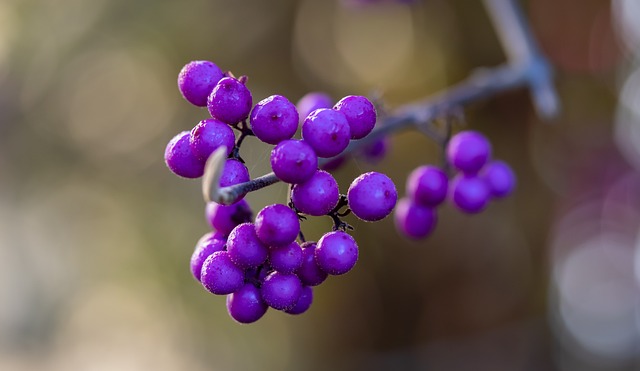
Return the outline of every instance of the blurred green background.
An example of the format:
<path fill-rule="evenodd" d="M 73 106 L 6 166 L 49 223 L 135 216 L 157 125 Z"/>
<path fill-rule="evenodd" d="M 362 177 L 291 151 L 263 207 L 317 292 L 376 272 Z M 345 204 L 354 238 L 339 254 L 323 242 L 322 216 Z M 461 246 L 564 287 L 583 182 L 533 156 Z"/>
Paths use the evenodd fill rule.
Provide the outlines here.
<path fill-rule="evenodd" d="M 515 196 L 492 204 L 478 216 L 463 215 L 448 205 L 441 209 L 438 230 L 425 241 L 410 242 L 397 235 L 391 218 L 372 225 L 349 216 L 362 256 L 353 272 L 330 279 L 315 290 L 315 302 L 306 314 L 295 317 L 271 310 L 256 324 L 239 326 L 226 315 L 225 298 L 210 295 L 189 275 L 189 259 L 198 238 L 208 231 L 199 181 L 180 179 L 169 172 L 161 157 L 167 142 L 178 132 L 189 129 L 209 114 L 184 102 L 176 86 L 177 73 L 189 60 L 208 59 L 237 75 L 248 75 L 254 102 L 276 93 L 295 101 L 309 91 L 326 91 L 337 99 L 345 95 L 381 92 L 389 108 L 427 96 L 465 78 L 477 67 L 500 65 L 506 59 L 481 2 L 458 0 L 428 0 L 411 5 L 386 4 L 355 9 L 336 1 L 247 1 L 2 0 L 0 10 L 0 370 L 476 370 L 635 370 L 640 342 L 637 239 L 640 216 L 640 72 L 636 72 L 640 38 L 640 4 L 635 0 L 535 0 L 522 3 L 543 49 L 556 68 L 563 113 L 551 124 L 538 120 L 525 90 L 507 93 L 468 107 L 467 126 L 485 133 L 492 140 L 495 156 L 512 164 L 520 183 Z M 336 173 L 343 193 L 355 176 L 375 168 L 393 177 L 402 195 L 407 174 L 420 164 L 440 162 L 438 147 L 417 132 L 403 132 L 392 138 L 392 152 L 376 167 L 356 158 Z M 242 149 L 253 178 L 269 171 L 268 147 L 250 137 Z M 286 200 L 286 187 L 279 185 L 246 196 L 254 208 Z M 332 225 L 327 217 L 302 223 L 307 238 L 317 238 Z"/>

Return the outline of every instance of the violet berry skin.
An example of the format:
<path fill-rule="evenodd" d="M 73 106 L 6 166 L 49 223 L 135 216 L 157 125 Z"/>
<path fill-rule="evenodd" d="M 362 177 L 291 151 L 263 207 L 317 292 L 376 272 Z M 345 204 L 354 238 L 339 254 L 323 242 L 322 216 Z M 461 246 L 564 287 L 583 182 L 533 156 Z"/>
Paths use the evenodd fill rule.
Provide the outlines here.
<path fill-rule="evenodd" d="M 250 283 L 247 283 L 235 292 L 227 296 L 226 303 L 227 311 L 232 318 L 239 323 L 243 324 L 247 324 L 255 322 L 261 318 L 267 311 L 268 307 L 264 301 L 262 300 L 260 290 Z"/>
<path fill-rule="evenodd" d="M 295 106 L 286 98 L 280 95 L 273 95 L 257 103 L 251 113 L 250 119 L 251 129 L 257 138 L 266 143 L 275 145 L 284 140 L 291 139 L 297 130 L 299 122 L 298 113 Z"/>
<path fill-rule="evenodd" d="M 258 238 L 266 245 L 271 247 L 276 246 L 284 246 L 294 242 L 300 231 L 300 223 L 297 214 L 290 208 L 282 204 L 273 204 L 265 207 L 256 215 L 255 222 L 255 228 Z"/>
<path fill-rule="evenodd" d="M 209 232 L 200 238 L 196 245 L 190 261 L 190 267 L 192 274 L 196 280 L 200 281 L 202 266 L 207 257 L 215 252 L 224 250 L 226 241 L 218 238 L 213 232 Z"/>
<path fill-rule="evenodd" d="M 215 63 L 208 61 L 192 61 L 185 65 L 180 72 L 178 76 L 178 87 L 183 97 L 188 101 L 196 106 L 203 107 L 207 106 L 207 99 L 210 94 L 216 85 L 224 76 L 223 72 Z"/>
<path fill-rule="evenodd" d="M 358 247 L 352 236 L 342 231 L 335 231 L 323 235 L 318 242 L 315 251 L 315 258 L 316 262 L 321 269 L 331 275 L 341 275 L 347 273 L 355 266 L 358 258 Z"/>
<path fill-rule="evenodd" d="M 463 131 L 453 136 L 449 142 L 446 150 L 449 163 L 459 170 L 468 175 L 475 175 L 487 162 L 491 155 L 491 145 L 487 138 L 481 133 L 474 131 Z"/>
<path fill-rule="evenodd" d="M 466 213 L 473 214 L 481 212 L 489 202 L 490 192 L 485 181 L 481 177 L 473 176 L 459 174 L 453 179 L 450 190 L 450 197 L 454 205 L 460 210 Z"/>
<path fill-rule="evenodd" d="M 252 96 L 250 92 L 243 83 L 236 79 L 231 77 L 225 77 L 218 82 L 209 96 L 207 102 L 207 107 L 212 117 L 228 124 L 235 124 L 247 118 L 251 110 L 252 104 Z"/>
<path fill-rule="evenodd" d="M 366 97 L 350 95 L 343 98 L 334 106 L 334 110 L 343 113 L 347 119 L 350 127 L 351 139 L 360 139 L 366 137 L 373 129 L 376 122 L 376 111 L 374 105 Z"/>
<path fill-rule="evenodd" d="M 493 161 L 485 166 L 482 170 L 480 176 L 486 183 L 489 188 L 491 195 L 495 198 L 502 198 L 507 196 L 512 193 L 516 185 L 516 177 L 510 166 L 502 161 Z"/>
<path fill-rule="evenodd" d="M 299 115 L 300 120 L 304 121 L 309 114 L 314 111 L 321 108 L 331 108 L 333 105 L 333 101 L 331 97 L 327 94 L 322 92 L 310 92 L 305 95 L 298 101 L 296 105 Z"/>
<path fill-rule="evenodd" d="M 421 205 L 408 198 L 404 198 L 399 201 L 394 213 L 394 217 L 396 228 L 406 236 L 413 239 L 421 239 L 427 237 L 434 230 L 437 223 L 437 215 L 435 209 L 431 207 Z"/>
<path fill-rule="evenodd" d="M 288 245 L 277 247 L 271 247 L 269 250 L 269 262 L 272 268 L 277 271 L 288 274 L 293 273 L 301 267 L 303 260 L 303 253 L 299 244 L 295 240 Z"/>
<path fill-rule="evenodd" d="M 206 119 L 201 121 L 191 130 L 189 142 L 192 150 L 201 160 L 206 161 L 213 152 L 221 146 L 225 146 L 227 150 L 226 155 L 230 154 L 235 144 L 235 136 L 232 129 L 227 124 L 215 119 Z"/>
<path fill-rule="evenodd" d="M 272 151 L 270 157 L 270 162 L 274 173 L 279 179 L 287 183 L 294 184 L 306 182 L 314 175 L 318 166 L 318 159 L 316 154 L 312 148 L 304 141 L 292 139 L 280 142 Z"/>
<path fill-rule="evenodd" d="M 236 159 L 227 159 L 224 165 L 222 173 L 220 177 L 219 183 L 220 187 L 225 187 L 241 183 L 247 182 L 250 180 L 250 176 L 249 172 L 247 168 L 243 163 Z"/>
<path fill-rule="evenodd" d="M 278 310 L 285 310 L 290 309 L 295 306 L 302 294 L 302 283 L 296 275 L 277 272 L 271 272 L 264 280 L 261 287 L 261 296 L 265 303 L 271 307 Z"/>
<path fill-rule="evenodd" d="M 315 242 L 308 241 L 302 244 L 303 257 L 301 266 L 295 273 L 304 285 L 309 286 L 316 286 L 325 281 L 329 274 L 321 269 L 315 261 L 315 252 L 317 245 Z"/>
<path fill-rule="evenodd" d="M 320 216 L 325 215 L 331 211 L 337 204 L 340 196 L 338 184 L 332 175 L 325 171 L 318 170 L 309 180 L 303 183 L 294 185 L 292 189 L 291 198 L 296 208 L 303 213 L 313 216 Z"/>
<path fill-rule="evenodd" d="M 349 203 L 349 207 L 355 216 L 365 221 L 377 221 L 382 219 L 389 215 L 395 206 L 397 201 L 397 191 L 395 185 L 391 179 L 384 174 L 376 172 L 370 172 L 361 175 L 352 182 L 347 193 L 347 198 Z"/>
<path fill-rule="evenodd" d="M 206 219 L 214 230 L 226 236 L 238 225 L 252 220 L 253 214 L 251 209 L 246 200 L 243 199 L 231 205 L 224 205 L 213 202 L 206 203 L 205 215 Z"/>
<path fill-rule="evenodd" d="M 428 206 L 435 207 L 442 203 L 446 198 L 448 189 L 448 178 L 445 172 L 441 169 L 435 166 L 425 165 L 414 169 L 409 176 L 406 187 L 406 194 L 415 202 L 423 206 Z"/>
<path fill-rule="evenodd" d="M 255 268 L 265 262 L 268 256 L 268 247 L 263 244 L 257 236 L 254 224 L 250 223 L 244 223 L 235 227 L 231 232 L 227 240 L 227 249 L 230 259 L 238 266 L 242 268 Z"/>
<path fill-rule="evenodd" d="M 303 286 L 301 295 L 299 299 L 295 305 L 291 308 L 284 311 L 289 314 L 296 315 L 301 314 L 307 311 L 310 307 L 313 301 L 313 289 L 308 286 Z"/>
<path fill-rule="evenodd" d="M 204 172 L 205 162 L 194 153 L 189 143 L 190 132 L 186 131 L 183 131 L 170 140 L 166 147 L 164 157 L 167 167 L 176 175 L 186 178 L 198 178 L 202 176 Z"/>
<path fill-rule="evenodd" d="M 213 294 L 220 295 L 224 295 L 232 293 L 236 291 L 242 287 L 244 283 L 244 270 L 234 264 L 231 260 L 227 251 L 217 251 L 208 257 L 203 264 L 201 274 L 201 281 L 204 287 Z"/>
<path fill-rule="evenodd" d="M 314 150 L 319 157 L 330 158 L 338 155 L 348 146 L 351 136 L 350 127 L 346 117 L 343 113 L 330 109 L 319 109 L 312 112 L 304 121 L 302 127 L 302 137 Z"/>

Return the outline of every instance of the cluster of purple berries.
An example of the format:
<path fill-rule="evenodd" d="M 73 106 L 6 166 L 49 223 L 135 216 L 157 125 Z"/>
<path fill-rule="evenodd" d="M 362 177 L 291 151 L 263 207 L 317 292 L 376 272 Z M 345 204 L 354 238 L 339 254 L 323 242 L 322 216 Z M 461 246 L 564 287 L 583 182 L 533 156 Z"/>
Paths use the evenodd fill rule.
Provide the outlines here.
<path fill-rule="evenodd" d="M 224 73 L 211 61 L 195 61 L 186 65 L 179 74 L 178 86 L 185 99 L 197 106 L 206 106 L 212 117 L 202 121 L 191 130 L 180 133 L 170 141 L 165 150 L 165 161 L 170 170 L 182 177 L 193 178 L 202 177 L 207 159 L 218 147 L 225 146 L 228 157 L 220 178 L 220 187 L 250 181 L 249 172 L 239 156 L 239 148 L 244 136 L 251 135 L 266 143 L 275 145 L 271 153 L 270 162 L 275 175 L 281 180 L 291 185 L 291 198 L 289 206 L 282 204 L 268 205 L 255 215 L 244 198 L 230 205 L 223 205 L 212 202 L 206 205 L 206 217 L 214 231 L 199 239 L 191 259 L 191 273 L 210 293 L 227 296 L 227 308 L 230 316 L 240 323 L 251 323 L 261 318 L 269 307 L 291 314 L 304 313 L 313 301 L 312 287 L 319 285 L 330 275 L 341 275 L 350 271 L 356 263 L 359 251 L 355 240 L 345 232 L 348 225 L 339 219 L 348 212 L 339 210 L 345 207 L 357 217 L 366 221 L 379 221 L 391 213 L 398 199 L 394 182 L 384 174 L 374 172 L 364 173 L 352 182 L 346 195 L 341 195 L 336 181 L 331 174 L 318 168 L 318 159 L 339 156 L 351 141 L 363 138 L 371 132 L 376 122 L 376 111 L 372 103 L 364 96 L 346 96 L 333 106 L 324 106 L 301 112 L 283 96 L 273 95 L 252 106 L 252 95 L 245 85 L 246 78 L 237 79 L 228 73 Z M 301 214 L 312 216 L 329 215 L 334 221 L 334 230 L 325 234 L 316 242 L 305 242 L 300 227 Z M 302 139 L 292 139 L 302 121 Z M 232 128 L 241 132 L 240 138 L 236 139 Z"/>
<path fill-rule="evenodd" d="M 434 229 L 437 223 L 436 207 L 443 203 L 447 199 L 460 210 L 466 213 L 475 214 L 484 210 L 491 198 L 501 198 L 510 194 L 515 187 L 516 181 L 514 173 L 506 163 L 498 160 L 490 161 L 491 155 L 491 145 L 486 137 L 476 131 L 463 131 L 452 137 L 447 146 L 446 151 L 447 160 L 458 172 L 450 183 L 444 170 L 435 166 L 427 165 L 416 168 L 408 178 L 406 188 L 406 197 L 399 201 L 395 213 L 395 220 L 397 229 L 410 238 L 419 239 L 428 236 Z"/>

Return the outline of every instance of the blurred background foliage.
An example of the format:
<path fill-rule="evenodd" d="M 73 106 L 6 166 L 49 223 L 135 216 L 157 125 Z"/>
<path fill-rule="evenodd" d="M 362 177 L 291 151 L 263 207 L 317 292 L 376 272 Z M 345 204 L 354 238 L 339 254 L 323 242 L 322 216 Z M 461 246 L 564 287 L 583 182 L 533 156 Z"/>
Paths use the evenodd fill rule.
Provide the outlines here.
<path fill-rule="evenodd" d="M 187 264 L 197 239 L 207 231 L 199 182 L 179 179 L 166 169 L 162 155 L 167 141 L 180 131 L 189 129 L 208 114 L 184 102 L 175 84 L 179 69 L 190 60 L 207 59 L 238 75 L 247 75 L 255 102 L 276 93 L 295 101 L 308 91 L 323 90 L 335 97 L 381 92 L 389 108 L 432 94 L 464 78 L 477 67 L 500 65 L 505 58 L 481 2 L 441 0 L 353 8 L 336 1 L 247 1 L 2 0 L 0 7 L 0 370 L 370 370 L 374 369 L 487 370 L 635 370 L 640 342 L 637 252 L 640 174 L 640 74 L 636 72 L 640 41 L 640 4 L 635 0 L 540 0 L 522 2 L 543 49 L 555 66 L 564 113 L 551 125 L 536 118 L 526 91 L 507 93 L 467 108 L 467 126 L 486 133 L 493 143 L 495 156 L 512 164 L 520 182 L 514 197 L 492 204 L 484 214 L 471 217 L 444 206 L 436 233 L 424 241 L 410 242 L 397 235 L 391 217 L 374 225 L 351 219 L 362 254 L 356 269 L 344 277 L 331 278 L 316 290 L 314 306 L 299 318 L 272 311 L 256 324 L 241 326 L 227 316 L 223 297 L 210 296 L 192 279 Z M 375 168 L 392 176 L 402 194 L 407 174 L 420 164 L 441 162 L 437 146 L 415 132 L 403 132 L 392 139 L 392 152 Z M 242 150 L 253 178 L 268 172 L 269 147 L 249 138 Z M 278 185 L 247 196 L 255 211 L 267 204 L 286 201 L 286 187 Z M 374 167 L 356 158 L 336 173 L 343 193 L 356 176 Z M 329 218 L 304 222 L 305 234 L 316 239 L 331 226 Z"/>

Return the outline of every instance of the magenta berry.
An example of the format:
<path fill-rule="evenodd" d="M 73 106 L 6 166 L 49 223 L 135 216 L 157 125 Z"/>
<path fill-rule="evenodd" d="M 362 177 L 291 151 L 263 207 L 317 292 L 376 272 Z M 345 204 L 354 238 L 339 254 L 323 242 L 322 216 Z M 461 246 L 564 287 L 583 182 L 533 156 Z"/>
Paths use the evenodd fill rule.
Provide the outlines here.
<path fill-rule="evenodd" d="M 438 167 L 425 165 L 414 169 L 408 178 L 406 189 L 407 195 L 416 203 L 425 206 L 437 206 L 445 200 L 448 188 L 448 178 L 444 171 Z"/>
<path fill-rule="evenodd" d="M 213 294 L 220 295 L 224 295 L 232 293 L 236 291 L 242 287 L 244 283 L 244 271 L 233 263 L 230 258 L 227 251 L 217 251 L 208 257 L 203 264 L 201 274 L 201 281 L 204 287 Z"/>
<path fill-rule="evenodd" d="M 313 149 L 305 141 L 295 140 L 291 139 L 280 142 L 271 152 L 270 161 L 273 170 L 276 176 L 284 182 L 293 184 L 306 182 L 313 176 L 318 166 L 318 159 Z"/>
<path fill-rule="evenodd" d="M 292 138 L 298 127 L 299 122 L 298 113 L 295 106 L 286 98 L 279 95 L 273 95 L 263 100 L 256 104 L 251 113 L 250 119 L 251 129 L 257 138 L 266 143 L 275 145 L 284 140 Z"/>
<path fill-rule="evenodd" d="M 427 237 L 434 230 L 437 223 L 437 215 L 435 209 L 431 207 L 421 205 L 408 198 L 404 198 L 399 201 L 397 206 L 395 209 L 394 217 L 396 228 L 406 236 L 413 239 L 419 239 Z"/>
<path fill-rule="evenodd" d="M 318 242 L 315 251 L 315 258 L 316 262 L 321 269 L 331 275 L 341 275 L 350 271 L 356 263 L 358 258 L 358 247 L 352 236 L 342 231 L 335 231 L 323 235 Z"/>
<path fill-rule="evenodd" d="M 454 205 L 462 211 L 471 214 L 480 212 L 485 208 L 489 200 L 490 192 L 485 181 L 479 177 L 466 175 L 462 174 L 458 174 L 453 180 L 450 191 L 450 196 Z"/>
<path fill-rule="evenodd" d="M 300 120 L 304 121 L 309 114 L 314 111 L 321 108 L 331 108 L 333 105 L 333 100 L 328 94 L 320 92 L 310 92 L 302 97 L 297 103 L 296 105 L 299 115 Z"/>
<path fill-rule="evenodd" d="M 478 132 L 474 131 L 463 131 L 453 136 L 449 142 L 446 151 L 448 161 L 455 167 L 466 174 L 471 175 L 476 174 L 488 161 L 491 155 L 491 145 L 485 136 Z"/>
<path fill-rule="evenodd" d="M 255 268 L 265 262 L 268 256 L 268 249 L 257 236 L 254 224 L 250 223 L 244 223 L 235 227 L 231 232 L 227 240 L 227 249 L 230 259 L 238 266 L 242 268 Z"/>
<path fill-rule="evenodd" d="M 302 293 L 296 304 L 291 308 L 284 311 L 289 314 L 296 315 L 301 314 L 307 311 L 310 307 L 313 301 L 313 289 L 308 286 L 303 286 Z"/>
<path fill-rule="evenodd" d="M 243 83 L 231 77 L 224 77 L 216 85 L 209 96 L 207 102 L 207 107 L 212 117 L 228 124 L 235 124 L 247 118 L 251 109 L 252 103 L 252 97 L 250 92 Z"/>
<path fill-rule="evenodd" d="M 295 306 L 302 294 L 302 284 L 299 278 L 293 274 L 286 274 L 278 272 L 271 272 L 264 280 L 261 287 L 261 294 L 262 298 L 267 305 L 278 310 L 285 310 L 290 309 Z"/>
<path fill-rule="evenodd" d="M 394 183 L 389 177 L 384 174 L 376 172 L 370 172 L 361 175 L 352 182 L 347 193 L 347 198 L 349 203 L 349 207 L 355 216 L 366 221 L 377 221 L 383 219 L 392 212 L 397 200 L 397 192 Z"/>
<path fill-rule="evenodd" d="M 496 198 L 500 198 L 505 197 L 512 193 L 516 184 L 516 178 L 510 166 L 502 161 L 493 161 L 485 166 L 481 171 L 480 175 L 487 185 L 492 196 Z"/>
<path fill-rule="evenodd" d="M 206 219 L 214 230 L 219 232 L 226 236 L 238 225 L 246 222 L 250 222 L 253 216 L 251 209 L 248 203 L 243 199 L 231 205 L 223 205 L 213 202 L 207 204 L 205 212 Z"/>
<path fill-rule="evenodd" d="M 167 166 L 173 173 L 179 176 L 187 178 L 197 178 L 202 176 L 204 172 L 205 162 L 198 157 L 192 150 L 189 144 L 189 137 L 190 133 L 187 131 L 183 131 L 174 137 L 168 144 L 165 150 L 164 158 Z"/>
<path fill-rule="evenodd" d="M 268 307 L 262 299 L 260 290 L 253 285 L 254 284 L 247 283 L 235 292 L 227 296 L 226 305 L 229 315 L 236 321 L 243 324 L 253 323 L 260 319 L 267 311 Z"/>
<path fill-rule="evenodd" d="M 196 280 L 200 281 L 202 266 L 207 257 L 215 252 L 224 250 L 226 240 L 218 239 L 214 232 L 209 232 L 200 238 L 196 245 L 195 249 L 192 255 L 190 263 L 190 267 L 192 274 Z"/>
<path fill-rule="evenodd" d="M 303 253 L 303 260 L 301 266 L 296 272 L 296 274 L 304 285 L 311 286 L 317 286 L 326 280 L 328 273 L 321 269 L 316 262 L 315 256 L 315 252 L 317 245 L 315 242 L 306 242 L 301 245 Z"/>
<path fill-rule="evenodd" d="M 208 97 L 216 85 L 224 76 L 222 71 L 215 63 L 208 61 L 192 61 L 185 65 L 180 72 L 178 76 L 178 86 L 181 93 L 184 98 L 191 103 L 197 106 L 202 107 L 206 106 Z"/>
<path fill-rule="evenodd" d="M 293 273 L 301 267 L 303 260 L 303 253 L 299 244 L 295 240 L 288 245 L 279 247 L 271 247 L 269 250 L 269 263 L 273 269 L 282 273 Z"/>
<path fill-rule="evenodd" d="M 334 106 L 334 110 L 335 110 L 344 114 L 350 127 L 351 139 L 359 139 L 363 138 L 373 130 L 376 122 L 376 111 L 374 106 L 366 97 L 350 95 L 343 98 Z"/>
<path fill-rule="evenodd" d="M 275 204 L 264 207 L 256 216 L 255 227 L 258 237 L 266 246 L 284 246 L 294 242 L 300 231 L 300 223 L 297 214 L 290 208 L 282 204 Z"/>
<path fill-rule="evenodd" d="M 314 216 L 318 216 L 325 215 L 331 211 L 337 204 L 340 196 L 337 182 L 332 175 L 319 169 L 310 179 L 303 183 L 294 185 L 292 192 L 292 199 L 296 208 L 303 213 Z"/>
<path fill-rule="evenodd" d="M 215 119 L 206 119 L 199 122 L 190 132 L 189 143 L 193 152 L 202 160 L 206 161 L 213 152 L 218 148 L 222 146 L 226 147 L 227 151 L 226 154 L 229 155 L 234 147 L 235 140 L 235 136 L 232 129 L 226 124 Z"/>
<path fill-rule="evenodd" d="M 310 114 L 304 121 L 302 127 L 302 137 L 314 150 L 318 156 L 327 158 L 339 155 L 347 146 L 351 137 L 349 124 L 345 115 L 337 111 L 330 109 L 318 109 Z"/>

